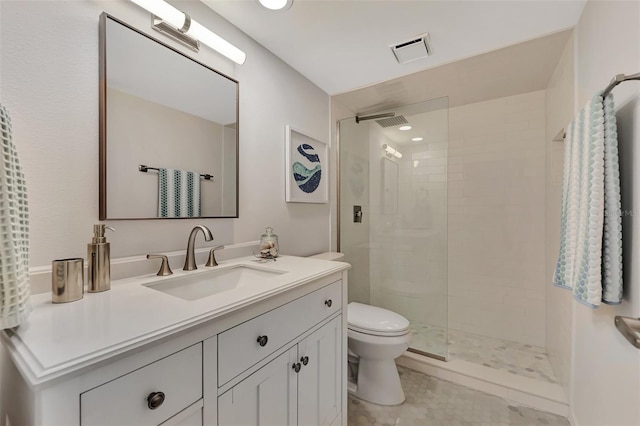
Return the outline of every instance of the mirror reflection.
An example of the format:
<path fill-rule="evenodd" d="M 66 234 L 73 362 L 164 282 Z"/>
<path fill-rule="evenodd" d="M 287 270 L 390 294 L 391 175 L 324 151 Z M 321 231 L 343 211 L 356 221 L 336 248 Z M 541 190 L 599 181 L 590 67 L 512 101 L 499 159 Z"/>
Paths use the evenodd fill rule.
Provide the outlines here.
<path fill-rule="evenodd" d="M 100 219 L 188 218 L 193 217 L 237 217 L 237 166 L 238 144 L 237 119 L 238 86 L 237 82 L 159 42 L 141 33 L 109 15 L 103 14 L 101 18 L 101 60 Z"/>

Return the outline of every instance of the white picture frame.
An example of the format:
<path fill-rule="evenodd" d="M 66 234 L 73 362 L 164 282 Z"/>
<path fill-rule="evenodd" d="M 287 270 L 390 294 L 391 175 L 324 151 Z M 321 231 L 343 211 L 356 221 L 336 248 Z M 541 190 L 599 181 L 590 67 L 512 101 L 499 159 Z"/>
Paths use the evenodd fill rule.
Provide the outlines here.
<path fill-rule="evenodd" d="M 285 201 L 293 203 L 328 203 L 329 161 L 328 144 L 310 136 L 290 125 L 286 125 L 285 139 L 286 143 L 285 152 Z"/>

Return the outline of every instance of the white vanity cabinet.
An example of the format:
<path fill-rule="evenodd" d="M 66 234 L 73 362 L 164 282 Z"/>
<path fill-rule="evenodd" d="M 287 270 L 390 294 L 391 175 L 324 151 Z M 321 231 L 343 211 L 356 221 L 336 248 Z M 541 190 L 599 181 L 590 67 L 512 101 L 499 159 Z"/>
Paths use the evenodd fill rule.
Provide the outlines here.
<path fill-rule="evenodd" d="M 220 425 L 238 426 L 261 425 L 271 425 L 292 426 L 297 424 L 297 386 L 295 373 L 292 374 L 291 367 L 297 360 L 297 348 L 291 348 L 238 384 L 223 394 L 218 399 L 218 419 Z"/>
<path fill-rule="evenodd" d="M 195 404 L 202 406 L 202 343 L 190 347 L 81 394 L 80 399 L 80 424 L 87 425 L 119 426 L 128 424 L 135 425 L 158 425 Z"/>
<path fill-rule="evenodd" d="M 38 353 L 34 348 L 24 351 L 30 330 L 23 331 L 24 335 L 8 332 L 1 337 L 12 360 L 4 363 L 0 372 L 3 388 L 0 413 L 10 426 L 33 425 L 95 426 L 100 425 L 182 425 L 186 426 L 205 425 L 346 425 L 346 329 L 346 264 L 324 262 L 328 265 L 344 265 L 306 280 L 300 280 L 284 290 L 243 302 L 234 307 L 223 306 L 217 311 L 198 315 L 197 308 L 206 309 L 205 303 L 189 305 L 189 301 L 177 301 L 171 296 L 142 291 L 141 295 L 153 305 L 155 298 L 175 306 L 194 306 L 193 322 L 178 323 L 171 331 L 153 330 L 158 337 L 137 345 L 122 341 L 118 346 L 106 346 L 102 353 L 86 352 L 96 360 L 89 362 L 80 358 L 63 359 L 48 375 L 35 376 L 26 354 Z M 93 315 L 93 310 L 76 304 L 82 314 Z M 119 297 L 112 287 L 111 294 L 111 303 Z M 62 311 L 48 306 L 54 314 Z M 78 333 L 78 339 L 86 338 L 86 334 Z M 102 332 L 116 327 L 103 326 Z M 160 318 L 163 313 L 159 311 L 154 319 Z M 137 286 L 130 292 L 141 291 Z"/>
<path fill-rule="evenodd" d="M 303 365 L 298 375 L 298 425 L 320 425 L 339 424 L 338 417 L 341 411 L 341 367 L 342 353 L 341 326 L 342 318 L 340 315 L 310 335 L 298 344 L 298 361 Z"/>
<path fill-rule="evenodd" d="M 273 360 L 222 394 L 218 400 L 218 417 L 220 425 L 248 426 L 259 425 L 280 425 L 284 426 L 303 425 L 328 425 L 340 423 L 341 402 L 342 316 L 338 315 L 297 343 L 283 352 Z"/>

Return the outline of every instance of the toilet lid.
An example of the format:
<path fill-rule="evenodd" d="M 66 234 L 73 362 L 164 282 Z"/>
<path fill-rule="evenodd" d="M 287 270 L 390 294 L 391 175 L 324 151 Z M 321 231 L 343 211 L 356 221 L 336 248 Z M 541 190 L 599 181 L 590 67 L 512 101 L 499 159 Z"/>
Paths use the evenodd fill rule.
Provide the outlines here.
<path fill-rule="evenodd" d="M 356 302 L 348 303 L 348 328 L 352 330 L 368 334 L 384 336 L 392 336 L 403 335 L 407 333 L 409 329 L 409 321 L 402 316 L 389 310 Z"/>

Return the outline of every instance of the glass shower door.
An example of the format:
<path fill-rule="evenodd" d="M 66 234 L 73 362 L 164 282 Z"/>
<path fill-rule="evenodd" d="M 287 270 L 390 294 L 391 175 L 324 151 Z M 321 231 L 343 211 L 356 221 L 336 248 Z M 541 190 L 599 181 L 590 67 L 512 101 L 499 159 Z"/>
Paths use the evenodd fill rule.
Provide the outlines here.
<path fill-rule="evenodd" d="M 392 310 L 404 316 L 410 321 L 413 334 L 411 350 L 444 360 L 447 356 L 447 177 L 448 119 L 448 98 L 438 99 L 393 109 L 393 117 L 368 120 L 364 117 L 342 120 L 339 124 L 340 191 L 340 226 L 339 233 L 340 249 L 353 267 L 350 272 L 349 299 Z M 358 209 L 363 212 L 358 218 Z"/>

